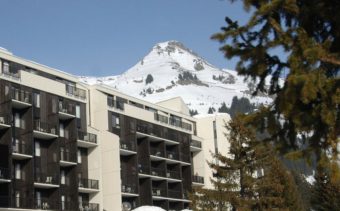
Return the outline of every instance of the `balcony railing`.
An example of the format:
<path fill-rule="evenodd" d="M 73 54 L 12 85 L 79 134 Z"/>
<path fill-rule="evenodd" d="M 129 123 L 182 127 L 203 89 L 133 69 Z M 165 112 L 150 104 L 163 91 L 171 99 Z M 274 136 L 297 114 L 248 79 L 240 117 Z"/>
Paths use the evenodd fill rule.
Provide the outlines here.
<path fill-rule="evenodd" d="M 86 91 L 82 89 L 76 87 L 72 85 L 66 84 L 66 94 L 78 98 L 85 100 L 86 98 Z"/>
<path fill-rule="evenodd" d="M 80 179 L 79 182 L 79 188 L 93 189 L 97 189 L 98 191 L 99 187 L 99 182 L 98 180 L 88 179 L 82 178 L 84 179 Z"/>
<path fill-rule="evenodd" d="M 193 182 L 197 183 L 204 184 L 204 177 L 196 175 L 194 175 L 192 179 Z"/>
<path fill-rule="evenodd" d="M 0 179 L 9 179 L 10 177 L 10 173 L 8 168 L 0 167 Z"/>
<path fill-rule="evenodd" d="M 162 150 L 155 148 L 150 148 L 150 154 L 156 156 L 160 157 L 164 157 L 164 152 Z"/>
<path fill-rule="evenodd" d="M 35 176 L 35 182 L 40 183 L 50 184 L 54 185 L 58 185 L 59 183 L 58 177 L 56 175 L 41 173 L 37 173 L 36 171 Z"/>
<path fill-rule="evenodd" d="M 31 208 L 31 206 L 32 206 L 30 202 L 27 198 L 21 197 L 16 197 L 12 199 L 11 204 L 12 206 L 10 207 L 17 208 Z"/>
<path fill-rule="evenodd" d="M 78 140 L 79 140 L 92 143 L 97 143 L 97 135 L 90 133 L 86 132 L 78 131 L 77 136 L 78 134 Z"/>
<path fill-rule="evenodd" d="M 157 168 L 151 167 L 150 171 L 150 175 L 154 176 L 165 177 L 165 169 L 161 168 Z"/>
<path fill-rule="evenodd" d="M 26 145 L 26 144 L 21 142 L 17 142 L 12 145 L 13 151 L 13 153 L 23 154 L 27 155 L 31 155 L 32 153 L 32 149 L 30 145 Z"/>
<path fill-rule="evenodd" d="M 64 113 L 72 115 L 75 115 L 75 105 L 71 103 L 60 101 L 59 100 L 59 105 L 58 109 L 60 109 L 57 111 Z"/>
<path fill-rule="evenodd" d="M 171 151 L 166 151 L 166 157 L 169 159 L 179 160 L 179 158 L 178 153 Z"/>
<path fill-rule="evenodd" d="M 190 155 L 189 154 L 181 153 L 181 161 L 188 163 L 190 163 Z"/>
<path fill-rule="evenodd" d="M 12 119 L 10 115 L 2 113 L 0 113 L 0 124 L 5 125 L 11 125 L 11 121 Z"/>
<path fill-rule="evenodd" d="M 76 162 L 77 160 L 77 155 L 74 153 L 73 153 L 66 151 L 60 151 L 60 160 L 63 161 L 72 162 Z"/>
<path fill-rule="evenodd" d="M 35 198 L 34 201 L 34 207 L 35 209 L 46 210 L 58 210 L 59 208 L 59 206 L 60 202 L 58 201 L 46 198 Z"/>
<path fill-rule="evenodd" d="M 34 130 L 45 133 L 54 134 L 52 135 L 57 135 L 57 131 L 56 126 L 52 126 L 51 124 L 44 122 L 43 122 L 39 120 L 35 120 L 34 123 Z"/>
<path fill-rule="evenodd" d="M 21 197 L 17 197 L 11 198 L 8 196 L 3 195 L 1 196 L 0 197 L 0 207 L 3 208 L 16 208 L 27 209 L 32 207 L 30 206 L 32 206 L 30 202 L 27 198 Z"/>
<path fill-rule="evenodd" d="M 164 196 L 165 198 L 166 194 L 166 190 L 163 188 L 152 188 L 152 195 L 155 196 Z"/>
<path fill-rule="evenodd" d="M 140 164 L 138 164 L 138 172 L 144 174 L 150 174 L 150 168 L 148 166 Z"/>
<path fill-rule="evenodd" d="M 136 146 L 135 142 L 129 141 L 131 142 L 123 141 L 125 142 L 120 142 L 120 148 L 124 150 L 135 151 L 136 151 Z"/>
<path fill-rule="evenodd" d="M 17 89 L 12 87 L 11 90 L 11 99 L 30 104 L 32 103 L 31 93 L 23 90 Z"/>
<path fill-rule="evenodd" d="M 181 199 L 182 197 L 181 191 L 175 190 L 168 190 L 168 197 L 170 198 L 174 198 Z"/>
<path fill-rule="evenodd" d="M 122 193 L 130 193 L 134 194 L 138 193 L 137 188 L 137 186 L 135 185 L 124 183 L 123 185 L 122 183 L 121 189 Z"/>
<path fill-rule="evenodd" d="M 191 146 L 199 148 L 202 148 L 202 145 L 200 141 L 195 140 L 191 140 L 190 145 Z"/>
<path fill-rule="evenodd" d="M 99 204 L 94 203 L 82 202 L 80 203 L 79 204 L 79 211 L 99 211 Z"/>
<path fill-rule="evenodd" d="M 177 171 L 167 170 L 166 176 L 168 177 L 166 178 L 180 179 L 180 173 Z"/>

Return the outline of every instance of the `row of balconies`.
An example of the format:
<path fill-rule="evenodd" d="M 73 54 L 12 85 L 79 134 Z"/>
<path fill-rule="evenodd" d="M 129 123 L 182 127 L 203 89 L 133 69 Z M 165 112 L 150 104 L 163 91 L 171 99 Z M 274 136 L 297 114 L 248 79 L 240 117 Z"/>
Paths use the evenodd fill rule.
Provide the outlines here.
<path fill-rule="evenodd" d="M 34 186 L 40 188 L 58 188 L 61 182 L 57 174 L 53 174 L 39 173 L 35 172 L 34 182 Z M 99 191 L 99 181 L 97 180 L 84 178 L 80 178 L 79 180 L 78 178 L 78 184 L 79 192 L 89 193 L 90 192 L 97 192 L 98 189 Z M 9 170 L 8 168 L 0 167 L 0 183 L 7 183 L 11 182 L 12 178 L 12 176 L 14 180 L 15 177 L 11 175 Z"/>
<path fill-rule="evenodd" d="M 22 197 L 14 197 L 12 198 L 8 196 L 1 196 L 0 194 L 0 207 L 3 208 L 11 208 L 28 209 L 51 210 L 57 210 L 74 211 L 77 206 L 79 211 L 99 211 L 99 204 L 86 202 L 87 201 L 78 202 L 80 203 L 72 202 L 60 201 L 47 198 L 43 197 L 34 197 L 33 201 L 30 199 Z"/>
<path fill-rule="evenodd" d="M 158 177 L 162 177 L 165 179 L 170 179 L 181 180 L 180 173 L 179 171 L 170 170 L 165 168 L 160 168 L 150 167 L 140 164 L 138 166 L 138 171 L 140 174 L 152 176 Z"/>

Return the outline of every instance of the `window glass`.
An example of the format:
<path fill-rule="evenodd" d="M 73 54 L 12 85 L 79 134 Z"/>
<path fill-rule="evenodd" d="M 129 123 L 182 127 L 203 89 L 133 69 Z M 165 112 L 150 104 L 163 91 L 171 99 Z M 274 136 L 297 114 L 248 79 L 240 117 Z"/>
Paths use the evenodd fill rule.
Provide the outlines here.
<path fill-rule="evenodd" d="M 81 151 L 79 148 L 77 151 L 77 161 L 78 163 L 82 163 L 81 152 Z"/>
<path fill-rule="evenodd" d="M 41 142 L 36 141 L 35 144 L 35 156 L 39 156 L 37 157 L 41 156 L 40 143 Z"/>
<path fill-rule="evenodd" d="M 19 163 L 16 163 L 15 166 L 15 178 L 17 179 L 21 179 L 21 167 Z"/>
<path fill-rule="evenodd" d="M 76 105 L 76 118 L 80 118 L 80 105 Z"/>

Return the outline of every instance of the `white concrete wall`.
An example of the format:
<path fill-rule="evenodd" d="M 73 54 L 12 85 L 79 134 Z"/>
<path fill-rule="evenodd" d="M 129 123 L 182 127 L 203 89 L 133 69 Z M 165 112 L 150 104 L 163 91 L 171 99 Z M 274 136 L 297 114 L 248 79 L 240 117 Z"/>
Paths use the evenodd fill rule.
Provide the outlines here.
<path fill-rule="evenodd" d="M 91 112 L 91 125 L 95 127 L 98 131 L 98 138 L 99 150 L 96 159 L 101 160 L 100 170 L 97 172 L 101 174 L 101 179 L 102 205 L 103 205 L 100 211 L 104 209 L 110 211 L 121 210 L 121 188 L 120 165 L 120 152 L 119 137 L 116 135 L 108 131 L 108 117 L 107 96 L 101 92 L 98 91 L 92 88 L 90 89 L 91 95 L 91 100 L 90 104 Z"/>
<path fill-rule="evenodd" d="M 213 175 L 212 176 L 212 171 L 206 162 L 208 161 L 210 162 L 214 160 L 210 152 L 215 153 L 215 149 L 213 127 L 213 121 L 216 121 L 217 141 L 218 151 L 224 155 L 228 154 L 229 148 L 229 143 L 225 134 L 228 130 L 225 128 L 226 122 L 230 121 L 230 116 L 227 114 L 210 114 L 212 115 L 198 116 L 197 119 L 197 135 L 205 140 L 202 141 L 202 151 L 195 156 L 194 157 L 194 174 L 197 172 L 199 176 L 203 176 L 205 183 L 205 188 L 213 188 L 212 183 L 211 185 L 210 179 Z"/>

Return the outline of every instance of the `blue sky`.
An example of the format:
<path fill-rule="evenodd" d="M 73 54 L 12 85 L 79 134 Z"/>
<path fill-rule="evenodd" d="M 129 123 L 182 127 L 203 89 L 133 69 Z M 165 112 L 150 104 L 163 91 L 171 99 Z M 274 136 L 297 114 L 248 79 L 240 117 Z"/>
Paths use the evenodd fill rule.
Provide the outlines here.
<path fill-rule="evenodd" d="M 0 46 L 8 49 L 16 55 L 77 75 L 83 75 L 102 76 L 119 74 L 131 67 L 147 54 L 156 43 L 169 40 L 178 40 L 191 49 L 218 67 L 231 69 L 235 67 L 236 60 L 227 61 L 219 50 L 219 43 L 210 39 L 211 35 L 219 31 L 224 24 L 224 19 L 226 15 L 243 22 L 248 15 L 244 12 L 240 3 L 231 4 L 228 0 L 88 0 L 2 0 L 0 17 L 1 23 Z"/>

